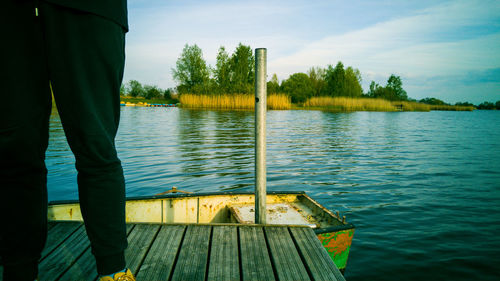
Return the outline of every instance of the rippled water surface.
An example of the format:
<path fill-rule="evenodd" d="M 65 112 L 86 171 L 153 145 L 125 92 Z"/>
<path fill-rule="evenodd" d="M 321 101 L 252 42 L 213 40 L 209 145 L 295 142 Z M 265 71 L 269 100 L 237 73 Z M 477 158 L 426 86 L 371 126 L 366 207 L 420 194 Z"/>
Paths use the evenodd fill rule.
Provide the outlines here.
<path fill-rule="evenodd" d="M 346 273 L 347 280 L 500 280 L 500 111 L 404 113 L 380 113 L 376 112 L 336 113 L 317 111 L 269 111 L 267 118 L 267 140 L 268 190 L 283 191 L 289 190 L 304 191 L 331 210 L 338 210 L 357 226 Z M 168 190 L 174 185 L 183 190 L 199 192 L 224 191 L 253 191 L 254 148 L 253 111 L 207 111 L 172 108 L 140 108 L 122 107 L 122 117 L 116 145 L 124 167 L 128 196 L 151 195 Z M 77 199 L 74 159 L 66 143 L 57 113 L 51 117 L 51 137 L 47 155 L 49 200 Z"/>

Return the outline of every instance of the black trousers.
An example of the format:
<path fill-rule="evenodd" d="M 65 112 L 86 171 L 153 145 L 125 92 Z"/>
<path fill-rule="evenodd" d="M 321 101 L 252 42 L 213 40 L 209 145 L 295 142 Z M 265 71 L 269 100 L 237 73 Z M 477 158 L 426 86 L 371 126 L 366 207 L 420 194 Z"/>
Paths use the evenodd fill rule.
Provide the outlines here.
<path fill-rule="evenodd" d="M 105 18 L 55 5 L 33 0 L 4 0 L 0 9 L 0 83 L 0 252 L 4 268 L 4 280 L 34 280 L 38 271 L 37 266 L 47 235 L 47 201 L 45 155 L 48 143 L 48 127 L 51 108 L 51 85 L 68 143 L 75 156 L 78 175 L 79 198 L 86 229 L 97 264 L 97 269 L 100 274 L 112 273 L 125 268 L 124 250 L 127 246 L 125 219 L 125 193 L 123 171 L 115 149 L 114 141 L 119 121 L 119 91 L 123 76 L 125 33 L 121 26 Z"/>

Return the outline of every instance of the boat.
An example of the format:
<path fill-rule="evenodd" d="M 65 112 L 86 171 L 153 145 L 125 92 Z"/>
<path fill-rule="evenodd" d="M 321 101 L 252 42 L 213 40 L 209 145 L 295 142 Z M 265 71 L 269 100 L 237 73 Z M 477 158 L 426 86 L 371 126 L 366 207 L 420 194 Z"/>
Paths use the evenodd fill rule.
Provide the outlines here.
<path fill-rule="evenodd" d="M 130 223 L 196 224 L 254 224 L 255 210 L 255 194 L 249 192 L 185 193 L 175 189 L 153 196 L 146 196 L 127 198 L 126 203 L 126 221 Z M 346 222 L 345 217 L 333 213 L 308 196 L 305 192 L 267 192 L 266 197 L 266 225 L 306 225 L 312 228 L 329 255 L 341 272 L 345 270 L 355 228 L 353 224 Z M 56 201 L 49 203 L 48 214 L 49 221 L 83 221 L 78 201 Z"/>

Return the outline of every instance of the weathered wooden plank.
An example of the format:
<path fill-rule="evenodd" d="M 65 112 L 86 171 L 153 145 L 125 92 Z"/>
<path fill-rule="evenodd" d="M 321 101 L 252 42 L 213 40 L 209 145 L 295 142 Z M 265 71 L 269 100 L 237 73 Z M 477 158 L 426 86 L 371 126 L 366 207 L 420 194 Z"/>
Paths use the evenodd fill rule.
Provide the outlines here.
<path fill-rule="evenodd" d="M 343 276 L 333 262 L 319 241 L 311 228 L 295 227 L 290 227 L 291 233 L 297 245 L 300 254 L 311 276 L 315 280 L 334 280 L 345 281 Z"/>
<path fill-rule="evenodd" d="M 69 281 L 82 280 L 80 281 L 87 280 L 96 280 L 98 276 L 96 269 L 95 258 L 91 252 L 91 248 L 88 248 L 83 254 L 61 277 L 58 281 Z M 130 224 L 127 224 L 127 234 L 130 234 L 131 230 L 133 229 L 134 225 Z"/>
<path fill-rule="evenodd" d="M 56 280 L 60 276 L 75 262 L 77 258 L 81 256 L 86 249 L 90 247 L 90 243 L 87 237 L 84 227 L 79 227 L 76 231 L 61 244 L 39 264 L 40 271 L 39 272 L 39 280 Z"/>
<path fill-rule="evenodd" d="M 240 245 L 241 251 L 240 253 L 241 257 L 241 268 L 243 280 L 275 280 L 275 278 L 264 235 L 262 227 L 239 226 Z"/>
<path fill-rule="evenodd" d="M 93 280 L 97 279 L 98 275 L 96 270 L 96 266 L 94 257 L 91 252 L 89 247 L 78 260 L 63 274 L 59 280 L 70 281 L 79 280 L 83 281 L 84 280 Z"/>
<path fill-rule="evenodd" d="M 56 225 L 57 225 L 57 222 L 53 221 L 48 221 L 47 224 L 47 231 L 51 231 L 49 230 Z"/>
<path fill-rule="evenodd" d="M 137 224 L 132 231 L 128 238 L 129 243 L 128 247 L 125 252 L 125 259 L 126 259 L 128 268 L 135 274 L 137 273 L 140 266 L 151 246 L 156 235 L 160 229 L 160 225 L 146 224 Z"/>
<path fill-rule="evenodd" d="M 79 228 L 83 228 L 83 224 L 80 222 L 65 222 L 63 223 L 55 223 L 48 232 L 47 241 L 44 249 L 41 254 L 42 260 L 62 243 L 66 239 Z"/>
<path fill-rule="evenodd" d="M 186 232 L 172 278 L 172 280 L 204 280 L 207 266 L 211 226 L 203 225 L 188 225 Z"/>
<path fill-rule="evenodd" d="M 279 281 L 286 280 L 310 280 L 309 276 L 305 267 L 297 250 L 287 227 L 264 227 L 265 232 L 269 246 L 272 261 L 278 277 Z"/>
<path fill-rule="evenodd" d="M 137 280 L 167 280 L 171 274 L 173 267 L 182 239 L 186 227 L 179 225 L 171 225 L 169 226 L 162 226 L 160 232 L 159 232 L 137 274 L 136 273 Z"/>
<path fill-rule="evenodd" d="M 239 260 L 238 237 L 237 228 L 229 226 L 214 226 L 213 228 L 212 241 L 210 253 L 210 259 L 208 273 L 208 280 L 240 280 Z"/>

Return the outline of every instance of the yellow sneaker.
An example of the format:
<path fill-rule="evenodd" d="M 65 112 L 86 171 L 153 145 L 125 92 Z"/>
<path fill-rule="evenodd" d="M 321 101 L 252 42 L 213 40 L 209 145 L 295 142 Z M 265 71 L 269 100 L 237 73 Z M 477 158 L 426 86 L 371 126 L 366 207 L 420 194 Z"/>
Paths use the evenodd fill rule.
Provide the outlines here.
<path fill-rule="evenodd" d="M 136 281 L 136 280 L 131 271 L 129 270 L 131 269 L 127 269 L 125 272 L 120 272 L 115 274 L 112 278 L 108 276 L 103 277 L 99 278 L 99 281 Z"/>

